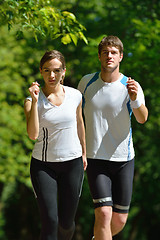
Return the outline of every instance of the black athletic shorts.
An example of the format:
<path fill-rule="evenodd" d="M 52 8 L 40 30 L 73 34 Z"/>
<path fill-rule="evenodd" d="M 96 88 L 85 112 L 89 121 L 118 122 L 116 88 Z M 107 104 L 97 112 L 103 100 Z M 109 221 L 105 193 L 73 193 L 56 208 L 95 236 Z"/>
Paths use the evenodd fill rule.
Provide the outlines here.
<path fill-rule="evenodd" d="M 93 200 L 94 206 L 95 208 L 103 206 L 112 206 L 114 212 L 123 213 L 127 213 L 129 210 L 132 194 L 132 190 L 134 171 L 134 159 L 126 162 L 116 162 L 104 160 L 94 159 L 88 159 L 87 175 L 91 193 Z"/>

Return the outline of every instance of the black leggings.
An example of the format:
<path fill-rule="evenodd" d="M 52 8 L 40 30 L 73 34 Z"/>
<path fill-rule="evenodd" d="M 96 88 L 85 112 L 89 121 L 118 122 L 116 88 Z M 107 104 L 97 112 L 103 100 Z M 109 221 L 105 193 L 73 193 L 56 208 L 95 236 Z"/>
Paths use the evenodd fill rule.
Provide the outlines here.
<path fill-rule="evenodd" d="M 64 162 L 43 162 L 39 160 L 32 158 L 31 160 L 30 173 L 33 186 L 38 203 L 42 225 L 40 240 L 71 240 L 74 232 L 74 220 L 82 187 L 84 171 L 83 170 L 83 166 L 82 157 L 76 159 Z"/>

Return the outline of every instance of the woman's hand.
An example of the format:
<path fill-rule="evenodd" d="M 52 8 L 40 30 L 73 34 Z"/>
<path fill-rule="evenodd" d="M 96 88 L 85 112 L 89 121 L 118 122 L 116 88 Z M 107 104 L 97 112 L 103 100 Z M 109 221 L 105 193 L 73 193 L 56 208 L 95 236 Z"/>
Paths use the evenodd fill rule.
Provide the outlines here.
<path fill-rule="evenodd" d="M 29 90 L 30 94 L 32 98 L 32 101 L 27 99 L 25 100 L 24 107 L 24 111 L 26 116 L 27 126 L 27 131 L 29 138 L 33 140 L 37 139 L 37 138 L 39 134 L 39 122 L 38 111 L 37 107 L 39 94 L 40 90 L 39 85 L 37 82 L 33 82 L 30 87 Z"/>
<path fill-rule="evenodd" d="M 29 89 L 29 91 L 33 101 L 36 102 L 38 101 L 39 93 L 40 89 L 39 86 L 40 86 L 38 82 L 33 82 Z"/>
<path fill-rule="evenodd" d="M 84 169 L 85 171 L 87 167 L 86 150 L 85 134 L 84 121 L 83 123 L 82 110 L 82 99 L 81 102 L 78 107 L 77 110 L 77 126 L 78 138 L 79 136 L 80 143 L 82 147 L 82 157 Z"/>
<path fill-rule="evenodd" d="M 83 154 L 82 157 L 84 170 L 85 171 L 87 167 L 87 160 L 86 155 Z"/>

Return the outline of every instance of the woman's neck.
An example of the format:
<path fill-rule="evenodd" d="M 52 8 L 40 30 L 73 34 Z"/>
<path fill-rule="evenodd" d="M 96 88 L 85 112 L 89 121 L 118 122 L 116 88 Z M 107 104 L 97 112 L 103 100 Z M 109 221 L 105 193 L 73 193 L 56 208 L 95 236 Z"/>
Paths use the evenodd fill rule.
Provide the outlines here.
<path fill-rule="evenodd" d="M 51 94 L 59 95 L 60 94 L 64 91 L 63 88 L 64 87 L 60 84 L 57 85 L 52 87 L 50 85 L 49 87 L 45 85 L 44 86 L 42 89 L 45 95 L 48 96 Z"/>

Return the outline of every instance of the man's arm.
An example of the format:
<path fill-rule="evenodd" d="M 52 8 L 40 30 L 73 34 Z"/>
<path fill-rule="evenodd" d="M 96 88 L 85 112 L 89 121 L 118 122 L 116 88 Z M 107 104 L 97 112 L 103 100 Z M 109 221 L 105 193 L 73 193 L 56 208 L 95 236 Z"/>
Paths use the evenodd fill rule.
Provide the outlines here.
<path fill-rule="evenodd" d="M 141 106 L 138 108 L 133 108 L 133 113 L 137 121 L 138 122 L 142 124 L 143 124 L 147 121 L 148 115 L 148 110 L 142 103 Z"/>
<path fill-rule="evenodd" d="M 128 78 L 127 85 L 128 91 L 131 101 L 131 106 L 133 110 L 133 113 L 137 121 L 138 122 L 142 124 L 146 122 L 148 117 L 148 110 L 146 106 L 144 105 L 143 101 L 139 98 L 138 93 L 138 85 L 136 81 L 130 78 Z"/>

